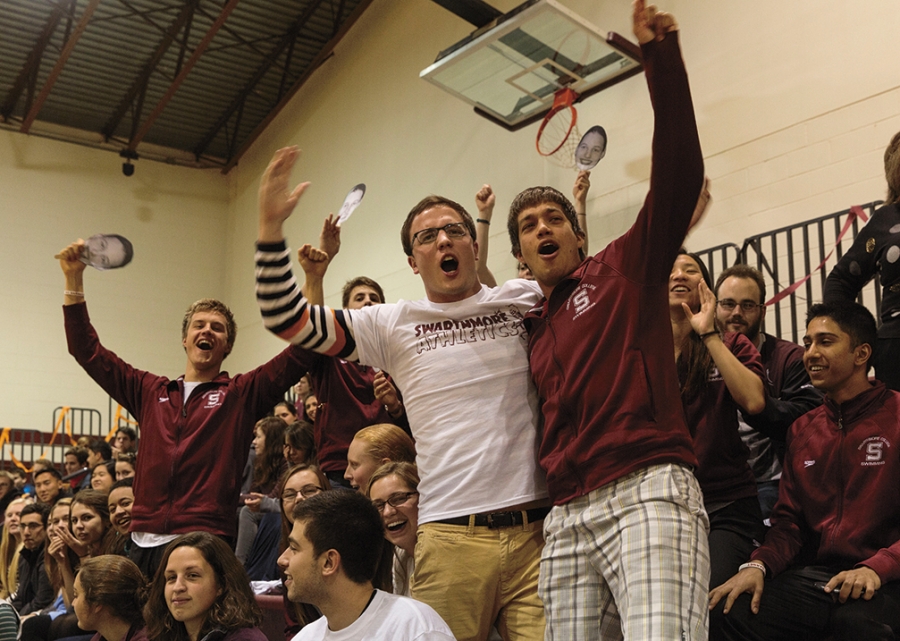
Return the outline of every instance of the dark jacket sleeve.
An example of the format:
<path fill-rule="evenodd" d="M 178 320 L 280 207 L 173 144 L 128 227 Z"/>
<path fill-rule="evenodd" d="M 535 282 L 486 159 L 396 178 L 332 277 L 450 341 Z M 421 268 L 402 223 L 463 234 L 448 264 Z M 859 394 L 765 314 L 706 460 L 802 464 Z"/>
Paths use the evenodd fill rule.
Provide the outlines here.
<path fill-rule="evenodd" d="M 63 306 L 68 347 L 69 352 L 92 379 L 110 396 L 129 411 L 134 416 L 140 416 L 142 393 L 142 387 L 145 377 L 153 375 L 133 367 L 125 362 L 114 353 L 101 345 L 97 334 L 91 323 L 85 303 Z"/>
<path fill-rule="evenodd" d="M 786 439 L 789 428 L 794 421 L 807 412 L 822 404 L 822 394 L 811 385 L 808 375 L 801 359 L 791 359 L 784 370 L 780 396 L 775 396 L 767 385 L 765 409 L 757 415 L 743 415 L 745 422 L 760 433 L 783 444 Z"/>
<path fill-rule="evenodd" d="M 35 556 L 35 566 L 27 565 L 21 569 L 28 569 L 29 579 L 34 596 L 30 601 L 18 605 L 14 599 L 13 603 L 17 608 L 19 614 L 23 616 L 32 612 L 38 612 L 51 603 L 54 598 L 54 592 L 52 586 L 46 573 L 43 561 L 43 555 Z"/>
<path fill-rule="evenodd" d="M 283 400 L 285 392 L 305 374 L 312 369 L 316 360 L 324 357 L 314 352 L 292 344 L 269 361 L 249 372 L 236 376 L 234 380 L 242 389 L 242 394 L 246 394 L 250 404 L 256 416 L 264 416 L 279 402 Z"/>
<path fill-rule="evenodd" d="M 687 74 L 681 54 L 677 31 L 666 35 L 662 41 L 652 41 L 641 46 L 643 60 L 654 116 L 650 189 L 635 223 L 615 250 L 619 255 L 614 259 L 621 266 L 626 276 L 644 284 L 665 282 L 688 229 L 703 183 L 704 166 Z"/>
<path fill-rule="evenodd" d="M 860 230 L 851 247 L 841 258 L 827 277 L 823 292 L 823 302 L 855 302 L 857 296 L 863 287 L 876 275 L 878 268 L 879 252 L 873 251 L 875 236 L 881 237 L 882 233 L 881 220 L 885 215 L 882 209 L 876 211 L 867 225 Z"/>

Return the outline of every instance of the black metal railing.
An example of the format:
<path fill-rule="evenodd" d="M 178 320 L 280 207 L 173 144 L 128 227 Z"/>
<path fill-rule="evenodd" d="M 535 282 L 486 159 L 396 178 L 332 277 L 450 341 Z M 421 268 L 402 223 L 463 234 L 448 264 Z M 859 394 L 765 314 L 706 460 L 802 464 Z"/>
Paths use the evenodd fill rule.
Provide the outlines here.
<path fill-rule="evenodd" d="M 767 288 L 766 296 L 768 300 L 809 274 L 809 279 L 795 291 L 767 309 L 766 323 L 767 331 L 781 338 L 798 342 L 805 328 L 805 316 L 808 306 L 821 300 L 827 275 L 853 242 L 864 223 L 848 209 L 746 238 L 740 248 L 732 242 L 696 252 L 706 261 L 713 279 L 726 267 L 739 263 L 755 266 L 763 273 Z M 861 290 L 857 300 L 872 311 L 876 319 L 880 318 L 881 290 L 874 279 Z M 869 218 L 883 201 L 875 201 L 860 206 Z M 838 242 L 841 232 L 850 220 L 846 235 Z"/>

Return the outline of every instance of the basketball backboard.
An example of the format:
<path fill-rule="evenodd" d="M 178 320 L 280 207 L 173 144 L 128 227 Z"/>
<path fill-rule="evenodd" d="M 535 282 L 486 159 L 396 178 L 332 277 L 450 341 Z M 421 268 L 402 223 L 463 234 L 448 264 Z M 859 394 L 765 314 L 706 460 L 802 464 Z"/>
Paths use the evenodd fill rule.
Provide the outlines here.
<path fill-rule="evenodd" d="M 477 113 L 510 130 L 516 130 L 542 118 L 552 107 L 555 92 L 567 86 L 578 94 L 578 101 L 642 71 L 639 47 L 613 32 L 605 33 L 554 0 L 529 0 L 440 53 L 436 61 L 420 73 L 421 77 L 473 105 Z"/>

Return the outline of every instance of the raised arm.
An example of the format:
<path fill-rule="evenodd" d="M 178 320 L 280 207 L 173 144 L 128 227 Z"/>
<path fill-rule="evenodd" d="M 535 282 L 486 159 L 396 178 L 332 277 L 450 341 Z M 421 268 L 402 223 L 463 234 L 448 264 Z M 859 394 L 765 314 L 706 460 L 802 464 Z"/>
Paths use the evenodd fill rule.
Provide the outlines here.
<path fill-rule="evenodd" d="M 621 243 L 615 245 L 616 256 L 628 276 L 640 282 L 660 284 L 666 280 L 694 213 L 703 182 L 703 161 L 688 80 L 678 41 L 677 25 L 670 14 L 655 11 L 654 7 L 646 7 L 643 0 L 635 0 L 632 29 L 641 45 L 644 68 L 654 116 L 650 189 L 635 223 Z M 646 260 L 647 255 L 653 255 L 655 260 Z"/>
<path fill-rule="evenodd" d="M 583 249 L 585 254 L 589 254 L 589 248 L 587 222 L 586 215 L 586 203 L 588 194 L 590 187 L 590 170 L 580 170 L 577 176 L 573 188 L 573 203 L 578 222 L 584 235 L 584 244 Z"/>
<path fill-rule="evenodd" d="M 484 184 L 475 197 L 478 214 L 476 221 L 476 241 L 478 246 L 477 265 L 477 272 L 480 282 L 490 287 L 495 287 L 497 284 L 496 279 L 488 267 L 487 262 L 489 250 L 489 228 L 495 203 L 495 195 L 490 185 Z"/>
<path fill-rule="evenodd" d="M 80 259 L 84 246 L 84 242 L 81 238 L 62 249 L 55 257 L 59 260 L 65 278 L 64 305 L 71 305 L 85 302 L 85 298 L 83 282 L 83 276 L 86 265 Z"/>
<path fill-rule="evenodd" d="M 308 244 L 302 246 L 298 252 L 298 260 L 305 275 L 305 281 L 302 292 L 311 304 L 318 305 L 324 305 L 324 276 L 331 261 L 338 254 L 340 247 L 340 227 L 335 220 L 332 213 L 324 221 L 319 243 L 319 248 L 315 248 Z"/>
<path fill-rule="evenodd" d="M 283 223 L 289 217 L 309 183 L 302 183 L 291 190 L 289 186 L 290 174 L 300 152 L 295 146 L 278 150 L 263 175 L 259 192 L 259 236 L 256 255 L 256 287 L 257 299 L 265 325 L 269 330 L 287 341 L 318 353 L 340 357 L 349 360 L 357 360 L 356 347 L 352 332 L 351 315 L 347 310 L 332 310 L 324 306 L 311 305 L 302 292 L 293 275 L 289 251 L 284 240 Z"/>
<path fill-rule="evenodd" d="M 729 392 L 737 404 L 748 414 L 757 414 L 765 409 L 765 393 L 761 376 L 762 370 L 758 355 L 756 359 L 760 372 L 755 372 L 741 362 L 723 341 L 716 328 L 715 317 L 715 296 L 702 280 L 699 286 L 701 298 L 701 310 L 694 315 L 686 303 L 681 304 L 693 329 L 702 339 L 722 377 Z"/>

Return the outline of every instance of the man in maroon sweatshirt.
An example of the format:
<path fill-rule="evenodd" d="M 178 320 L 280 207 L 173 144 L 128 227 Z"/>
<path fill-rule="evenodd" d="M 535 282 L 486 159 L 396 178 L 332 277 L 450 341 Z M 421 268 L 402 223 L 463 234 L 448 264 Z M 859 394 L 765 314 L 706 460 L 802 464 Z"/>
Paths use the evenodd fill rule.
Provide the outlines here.
<path fill-rule="evenodd" d="M 544 425 L 539 455 L 554 506 L 545 523 L 546 542 L 541 561 L 540 592 L 547 619 L 547 639 L 706 639 L 709 563 L 706 514 L 692 467 L 697 465 L 681 405 L 668 307 L 669 274 L 694 213 L 703 182 L 703 162 L 686 73 L 673 17 L 635 0 L 633 26 L 641 48 L 654 116 L 650 192 L 632 228 L 593 257 L 585 259 L 583 234 L 570 201 L 551 187 L 534 187 L 518 195 L 511 205 L 508 226 L 515 257 L 530 267 L 546 298 L 527 318 L 530 368 L 541 399 Z"/>
<path fill-rule="evenodd" d="M 804 363 L 813 385 L 825 393 L 825 404 L 796 419 L 789 432 L 778 501 L 772 513 L 772 526 L 763 544 L 730 580 L 710 592 L 710 639 L 768 641 L 831 637 L 836 641 L 863 639 L 867 641 L 893 640 L 900 631 L 900 454 L 900 393 L 889 390 L 879 381 L 870 382 L 867 377 L 877 336 L 875 320 L 867 309 L 855 303 L 838 302 L 815 305 L 808 312 Z"/>

